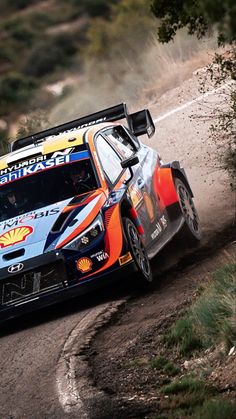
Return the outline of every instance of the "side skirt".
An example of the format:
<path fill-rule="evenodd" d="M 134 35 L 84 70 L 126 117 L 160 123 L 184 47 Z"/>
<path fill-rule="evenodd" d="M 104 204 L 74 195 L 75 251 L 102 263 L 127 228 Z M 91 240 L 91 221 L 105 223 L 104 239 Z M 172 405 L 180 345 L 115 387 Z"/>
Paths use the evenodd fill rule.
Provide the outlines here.
<path fill-rule="evenodd" d="M 161 237 L 159 241 L 152 244 L 148 246 L 147 251 L 149 259 L 151 259 L 170 241 L 171 241 L 174 236 L 180 231 L 184 224 L 184 220 L 183 215 L 176 220 L 171 222 L 171 225 L 167 228 L 165 233 L 162 238 Z"/>

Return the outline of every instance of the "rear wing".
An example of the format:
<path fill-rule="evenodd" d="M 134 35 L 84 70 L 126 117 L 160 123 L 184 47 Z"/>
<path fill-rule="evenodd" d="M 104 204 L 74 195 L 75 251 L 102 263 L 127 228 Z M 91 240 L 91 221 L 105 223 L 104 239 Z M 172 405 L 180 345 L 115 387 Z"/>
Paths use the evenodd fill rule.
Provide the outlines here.
<path fill-rule="evenodd" d="M 155 133 L 155 126 L 149 111 L 145 109 L 132 114 L 129 114 L 125 103 L 123 103 L 97 112 L 74 120 L 40 132 L 14 141 L 11 146 L 11 151 L 15 151 L 31 144 L 37 144 L 40 142 L 45 141 L 47 137 L 75 129 L 87 127 L 104 122 L 114 122 L 125 118 L 132 133 L 137 136 L 146 134 L 150 137 Z"/>

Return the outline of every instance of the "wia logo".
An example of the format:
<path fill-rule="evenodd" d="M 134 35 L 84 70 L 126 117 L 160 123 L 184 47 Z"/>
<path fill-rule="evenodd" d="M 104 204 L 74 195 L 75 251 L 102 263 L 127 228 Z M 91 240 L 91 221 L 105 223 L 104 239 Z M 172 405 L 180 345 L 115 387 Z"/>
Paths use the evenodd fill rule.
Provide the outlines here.
<path fill-rule="evenodd" d="M 102 253 L 97 255 L 96 257 L 99 262 L 106 260 L 109 256 L 108 255 L 106 252 L 102 252 Z"/>

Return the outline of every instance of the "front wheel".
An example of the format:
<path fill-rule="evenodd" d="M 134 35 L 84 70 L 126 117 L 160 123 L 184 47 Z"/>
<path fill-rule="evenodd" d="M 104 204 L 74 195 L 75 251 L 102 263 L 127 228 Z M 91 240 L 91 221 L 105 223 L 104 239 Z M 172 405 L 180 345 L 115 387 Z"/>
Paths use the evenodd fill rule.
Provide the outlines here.
<path fill-rule="evenodd" d="M 148 258 L 147 252 L 143 243 L 140 235 L 136 227 L 132 221 L 128 218 L 124 218 L 123 221 L 124 228 L 131 253 L 135 263 L 138 270 L 138 277 L 139 281 L 142 285 L 146 286 L 152 282 L 153 278 L 149 259 Z"/>
<path fill-rule="evenodd" d="M 175 185 L 177 194 L 179 198 L 179 202 L 180 206 L 185 222 L 182 231 L 182 233 L 188 245 L 197 245 L 202 237 L 199 218 L 190 192 L 188 187 L 183 181 L 178 178 L 175 178 Z"/>

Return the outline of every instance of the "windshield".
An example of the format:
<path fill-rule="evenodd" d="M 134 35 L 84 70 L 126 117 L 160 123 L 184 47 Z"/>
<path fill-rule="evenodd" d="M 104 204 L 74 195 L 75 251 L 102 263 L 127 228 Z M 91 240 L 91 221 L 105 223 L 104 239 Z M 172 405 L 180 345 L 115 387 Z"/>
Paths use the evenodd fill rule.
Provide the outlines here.
<path fill-rule="evenodd" d="M 0 221 L 4 221 L 24 213 L 32 211 L 73 197 L 77 195 L 83 194 L 98 188 L 97 181 L 89 158 L 71 163 L 66 164 L 49 169 L 40 171 L 34 174 L 23 177 L 11 182 L 0 186 Z"/>

